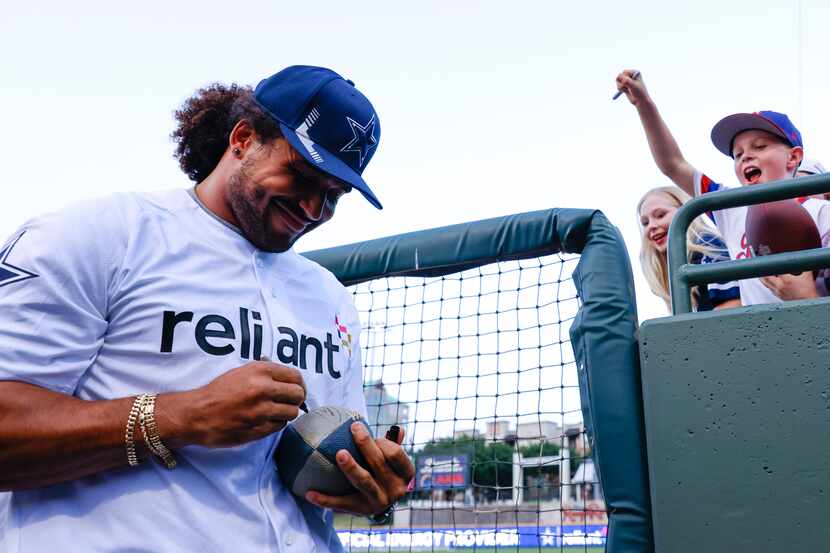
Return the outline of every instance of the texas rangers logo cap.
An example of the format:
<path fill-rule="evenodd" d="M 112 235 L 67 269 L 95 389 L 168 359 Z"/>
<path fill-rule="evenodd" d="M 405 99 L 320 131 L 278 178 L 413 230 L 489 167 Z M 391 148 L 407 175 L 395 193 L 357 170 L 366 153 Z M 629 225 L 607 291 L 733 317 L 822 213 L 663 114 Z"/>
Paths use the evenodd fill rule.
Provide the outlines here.
<path fill-rule="evenodd" d="M 732 146 L 735 138 L 739 133 L 749 130 L 763 130 L 779 137 L 792 146 L 803 147 L 801 134 L 790 120 L 786 114 L 767 110 L 751 113 L 739 113 L 728 116 L 720 120 L 713 128 L 711 132 L 711 139 L 716 148 L 727 156 L 732 157 Z"/>
<path fill-rule="evenodd" d="M 382 210 L 382 205 L 362 177 L 362 173 L 375 152 L 380 138 L 380 125 L 377 114 L 369 101 L 352 83 L 330 69 L 311 66 L 291 66 L 261 81 L 254 90 L 254 97 L 260 107 L 279 122 L 284 137 L 311 165 L 349 184 L 361 192 L 365 198 L 377 208 Z"/>

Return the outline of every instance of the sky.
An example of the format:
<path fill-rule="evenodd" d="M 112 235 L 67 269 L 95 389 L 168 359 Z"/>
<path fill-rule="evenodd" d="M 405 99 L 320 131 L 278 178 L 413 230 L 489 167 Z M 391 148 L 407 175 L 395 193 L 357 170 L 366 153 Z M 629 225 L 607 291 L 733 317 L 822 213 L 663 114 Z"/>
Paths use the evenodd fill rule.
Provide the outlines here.
<path fill-rule="evenodd" d="M 634 207 L 645 190 L 669 183 L 653 165 L 635 110 L 624 97 L 612 102 L 615 75 L 623 68 L 638 68 L 689 162 L 718 180 L 737 185 L 730 160 L 717 152 L 708 139 L 712 124 L 729 113 L 770 109 L 789 113 L 804 135 L 806 155 L 830 162 L 830 132 L 823 127 L 830 109 L 825 99 L 830 79 L 823 62 L 830 40 L 824 29 L 830 6 L 815 0 L 788 1 L 604 2 L 569 3 L 548 1 L 294 2 L 149 1 L 138 4 L 87 1 L 65 2 L 33 0 L 5 5 L 1 16 L 0 153 L 3 170 L 0 235 L 7 236 L 32 216 L 117 191 L 189 187 L 172 156 L 173 111 L 197 88 L 212 82 L 252 84 L 290 64 L 327 65 L 352 80 L 376 105 L 383 131 L 380 147 L 364 175 L 386 207 L 377 212 L 355 192 L 341 201 L 335 219 L 298 242 L 297 250 L 304 251 L 422 229 L 552 207 L 600 208 L 623 232 L 632 260 L 641 320 L 666 314 L 664 305 L 649 292 L 638 265 L 639 233 Z"/>

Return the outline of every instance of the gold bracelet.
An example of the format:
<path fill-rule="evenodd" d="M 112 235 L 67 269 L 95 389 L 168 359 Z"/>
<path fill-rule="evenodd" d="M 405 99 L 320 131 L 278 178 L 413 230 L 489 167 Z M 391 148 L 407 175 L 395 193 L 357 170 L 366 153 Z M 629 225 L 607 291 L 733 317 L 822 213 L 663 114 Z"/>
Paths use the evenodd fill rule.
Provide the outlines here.
<path fill-rule="evenodd" d="M 171 450 L 165 446 L 161 440 L 154 415 L 155 405 L 157 394 L 149 394 L 143 403 L 139 412 L 139 421 L 146 445 L 151 452 L 162 460 L 167 468 L 171 470 L 177 466 L 177 462 Z"/>
<path fill-rule="evenodd" d="M 134 401 L 128 416 L 125 433 L 125 442 L 128 462 L 129 466 L 137 466 L 140 462 L 137 455 L 134 437 L 136 422 L 140 417 L 140 413 L 146 397 L 145 395 L 138 395 Z"/>

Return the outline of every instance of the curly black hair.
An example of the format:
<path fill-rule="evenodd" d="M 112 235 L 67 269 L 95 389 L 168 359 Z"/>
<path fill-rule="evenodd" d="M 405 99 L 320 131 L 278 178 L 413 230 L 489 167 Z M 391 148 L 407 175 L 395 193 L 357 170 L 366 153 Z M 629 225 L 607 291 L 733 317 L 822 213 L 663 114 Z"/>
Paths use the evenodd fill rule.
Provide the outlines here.
<path fill-rule="evenodd" d="M 254 99 L 252 87 L 234 84 L 228 85 L 215 83 L 199 90 L 173 113 L 178 125 L 171 137 L 177 145 L 174 157 L 178 159 L 180 167 L 191 180 L 198 183 L 205 179 L 215 168 L 228 147 L 230 132 L 240 120 L 247 120 L 263 143 L 282 136 L 277 122 L 263 111 Z"/>

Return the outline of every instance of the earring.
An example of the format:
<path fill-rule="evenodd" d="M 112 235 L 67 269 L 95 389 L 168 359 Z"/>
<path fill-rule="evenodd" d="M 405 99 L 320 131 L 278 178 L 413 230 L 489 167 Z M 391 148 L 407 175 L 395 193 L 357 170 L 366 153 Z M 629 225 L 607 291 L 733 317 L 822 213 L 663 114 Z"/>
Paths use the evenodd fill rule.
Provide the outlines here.
<path fill-rule="evenodd" d="M 237 156 L 240 156 L 241 152 L 242 151 L 238 148 L 234 148 L 233 150 L 233 154 Z"/>

